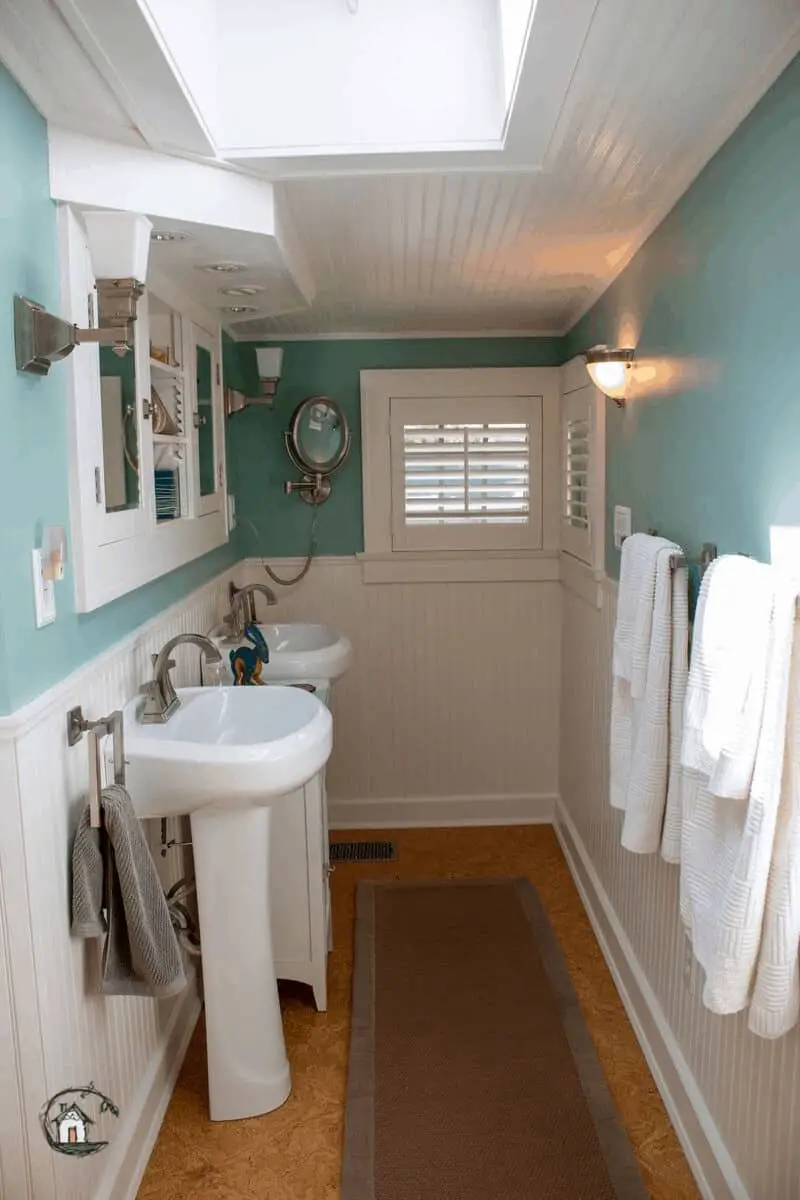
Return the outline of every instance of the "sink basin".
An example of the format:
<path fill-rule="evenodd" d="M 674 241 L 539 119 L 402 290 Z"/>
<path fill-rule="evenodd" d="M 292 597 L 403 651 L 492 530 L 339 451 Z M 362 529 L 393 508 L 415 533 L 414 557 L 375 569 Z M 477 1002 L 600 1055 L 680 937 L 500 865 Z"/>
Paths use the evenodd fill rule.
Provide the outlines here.
<path fill-rule="evenodd" d="M 294 687 L 179 688 L 180 707 L 165 724 L 141 724 L 138 719 L 143 700 L 132 700 L 124 709 L 126 782 L 139 818 L 190 815 L 203 965 L 210 1110 L 211 1120 L 239 1119 L 262 1114 L 281 1106 L 292 1090 L 275 975 L 269 903 L 271 807 L 277 798 L 301 788 L 321 770 L 332 751 L 331 713 L 314 695 Z"/>
<path fill-rule="evenodd" d="M 349 638 L 326 625 L 317 623 L 259 623 L 257 627 L 265 638 L 270 650 L 270 662 L 264 665 L 261 676 L 263 680 L 297 680 L 318 679 L 330 682 L 339 678 L 349 667 L 352 657 L 352 647 Z M 242 640 L 231 640 L 226 630 L 220 627 L 212 633 L 212 640 L 221 648 L 227 659 L 227 652 Z"/>
<path fill-rule="evenodd" d="M 330 712 L 310 693 L 295 688 L 275 686 L 267 688 L 190 688 L 177 690 L 182 705 L 165 724 L 142 724 L 137 720 L 144 701 L 138 698 L 124 708 L 124 731 L 128 786 L 139 818 L 177 816 L 207 807 L 222 808 L 267 804 L 271 797 L 290 793 L 312 778 L 326 763 L 332 747 L 332 724 Z"/>

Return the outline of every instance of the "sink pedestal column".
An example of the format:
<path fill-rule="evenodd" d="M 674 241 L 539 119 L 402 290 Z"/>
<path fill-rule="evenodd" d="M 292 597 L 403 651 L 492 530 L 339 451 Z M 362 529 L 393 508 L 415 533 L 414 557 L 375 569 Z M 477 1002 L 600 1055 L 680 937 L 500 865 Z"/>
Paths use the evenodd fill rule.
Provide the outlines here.
<path fill-rule="evenodd" d="M 292 1089 L 275 978 L 269 903 L 269 845 L 271 808 L 265 806 L 223 810 L 201 809 L 191 815 L 191 821 L 201 934 L 211 1120 L 240 1119 L 269 1112 L 284 1103 Z"/>

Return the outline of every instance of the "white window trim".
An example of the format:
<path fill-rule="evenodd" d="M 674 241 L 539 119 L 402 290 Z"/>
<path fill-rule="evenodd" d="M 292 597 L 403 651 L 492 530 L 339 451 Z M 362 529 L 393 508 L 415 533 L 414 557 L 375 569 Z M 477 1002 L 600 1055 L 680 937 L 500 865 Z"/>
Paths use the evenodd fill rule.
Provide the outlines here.
<path fill-rule="evenodd" d="M 365 552 L 360 557 L 364 582 L 440 582 L 520 580 L 557 581 L 560 531 L 559 487 L 560 481 L 560 375 L 558 367 L 522 368 L 517 367 L 416 370 L 370 370 L 361 372 L 361 424 Z M 538 549 L 422 551 L 393 549 L 392 532 L 390 405 L 391 397 L 482 397 L 489 396 L 541 396 L 541 541 Z"/>
<path fill-rule="evenodd" d="M 562 421 L 566 416 L 566 402 L 569 396 L 580 393 L 585 396 L 590 417 L 589 510 L 590 530 L 586 555 L 574 554 L 561 543 L 564 566 L 562 574 L 569 587 L 573 583 L 572 590 L 580 592 L 583 587 L 580 576 L 590 576 L 596 583 L 604 578 L 605 567 L 606 435 L 606 397 L 589 380 L 583 357 L 579 356 L 561 366 L 561 399 Z M 564 443 L 563 426 L 559 436 L 561 454 L 559 490 L 559 523 L 560 531 L 563 515 L 561 509 L 565 479 Z"/>

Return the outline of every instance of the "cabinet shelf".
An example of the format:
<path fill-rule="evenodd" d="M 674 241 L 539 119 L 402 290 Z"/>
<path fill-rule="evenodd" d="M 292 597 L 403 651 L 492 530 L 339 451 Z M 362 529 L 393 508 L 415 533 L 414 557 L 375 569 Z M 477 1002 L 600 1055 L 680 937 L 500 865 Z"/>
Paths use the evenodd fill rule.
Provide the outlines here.
<path fill-rule="evenodd" d="M 186 445 L 189 439 L 183 434 L 176 435 L 164 434 L 152 434 L 152 441 L 157 444 L 177 444 Z"/>

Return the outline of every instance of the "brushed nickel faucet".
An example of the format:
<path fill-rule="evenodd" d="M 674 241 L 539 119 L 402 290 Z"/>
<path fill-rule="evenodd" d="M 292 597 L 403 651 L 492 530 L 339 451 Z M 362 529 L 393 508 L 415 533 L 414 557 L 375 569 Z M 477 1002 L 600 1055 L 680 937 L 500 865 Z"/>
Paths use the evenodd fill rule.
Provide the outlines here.
<path fill-rule="evenodd" d="M 274 592 L 269 586 L 262 583 L 249 583 L 238 589 L 234 589 L 231 583 L 230 594 L 231 609 L 227 620 L 231 628 L 231 633 L 238 638 L 243 635 L 246 622 L 244 606 L 246 601 L 257 592 L 265 596 L 267 604 L 271 606 L 278 602 Z"/>
<path fill-rule="evenodd" d="M 177 635 L 167 641 L 159 653 L 152 656 L 154 671 L 154 678 L 141 686 L 140 690 L 147 698 L 140 717 L 141 723 L 165 723 L 181 704 L 171 680 L 170 671 L 176 663 L 170 656 L 175 647 L 181 644 L 192 644 L 198 646 L 203 652 L 208 663 L 223 662 L 221 653 L 211 640 L 203 635 L 191 633 Z"/>

